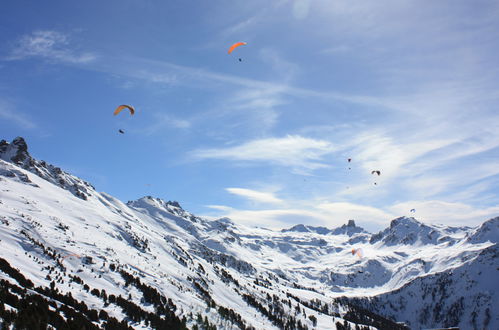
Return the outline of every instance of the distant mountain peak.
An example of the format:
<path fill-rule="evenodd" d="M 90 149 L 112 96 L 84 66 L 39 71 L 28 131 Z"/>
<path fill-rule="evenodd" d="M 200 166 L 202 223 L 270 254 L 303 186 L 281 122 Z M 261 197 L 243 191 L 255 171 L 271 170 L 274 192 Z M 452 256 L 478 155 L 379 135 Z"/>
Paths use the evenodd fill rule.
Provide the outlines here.
<path fill-rule="evenodd" d="M 299 225 L 294 225 L 294 226 L 288 229 L 282 229 L 281 232 L 310 232 L 310 230 L 306 226 L 302 224 L 297 224 Z"/>
<path fill-rule="evenodd" d="M 391 228 L 401 225 L 408 226 L 420 225 L 424 225 L 421 222 L 417 221 L 414 217 L 410 217 L 402 216 L 403 217 L 399 217 L 391 221 L 390 225 L 390 229 Z"/>
<path fill-rule="evenodd" d="M 331 231 L 333 235 L 346 235 L 351 236 L 358 233 L 368 233 L 361 227 L 357 226 L 354 220 L 350 219 L 347 223 Z"/>
<path fill-rule="evenodd" d="M 417 242 L 421 244 L 437 244 L 439 239 L 444 236 L 444 232 L 436 227 L 427 225 L 418 221 L 412 217 L 407 217 L 403 216 L 392 220 L 389 227 L 382 231 L 372 236 L 370 240 L 371 244 L 381 241 L 386 245 L 390 246 L 399 244 L 406 245 L 411 245 Z"/>
<path fill-rule="evenodd" d="M 330 229 L 325 227 L 319 226 L 312 226 L 301 224 L 296 225 L 288 229 L 282 229 L 281 232 L 296 232 L 311 233 L 315 233 L 323 235 L 327 235 L 331 234 L 336 235 L 347 234 L 345 235 L 351 236 L 357 233 L 368 233 L 364 229 L 356 225 L 354 220 L 349 220 L 347 224 L 342 225 L 342 226 L 335 229 Z"/>
<path fill-rule="evenodd" d="M 294 232 L 311 233 L 315 233 L 323 235 L 331 234 L 331 230 L 325 227 L 319 226 L 311 226 L 302 224 L 298 224 L 288 229 L 282 229 L 281 232 Z"/>
<path fill-rule="evenodd" d="M 482 243 L 488 241 L 498 244 L 499 240 L 499 217 L 495 217 L 486 221 L 480 226 L 471 234 L 468 237 L 467 241 L 474 243 Z"/>
<path fill-rule="evenodd" d="M 165 209 L 176 208 L 182 210 L 184 209 L 181 206 L 178 201 L 166 201 L 160 198 L 147 195 L 136 200 L 127 202 L 127 205 L 131 206 L 135 206 L 148 205 Z"/>

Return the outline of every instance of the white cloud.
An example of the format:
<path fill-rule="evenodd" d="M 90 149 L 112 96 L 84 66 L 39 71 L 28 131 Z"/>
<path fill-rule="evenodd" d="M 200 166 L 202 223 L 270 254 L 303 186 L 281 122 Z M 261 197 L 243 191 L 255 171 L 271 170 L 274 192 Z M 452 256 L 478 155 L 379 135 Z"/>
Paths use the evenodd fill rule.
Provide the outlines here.
<path fill-rule="evenodd" d="M 264 203 L 282 203 L 283 201 L 275 196 L 273 193 L 267 192 L 263 192 L 249 189 L 241 188 L 226 188 L 226 189 L 229 193 L 243 197 L 249 199 L 249 200 Z"/>
<path fill-rule="evenodd" d="M 19 60 L 31 57 L 40 57 L 52 60 L 76 64 L 83 63 L 89 63 L 96 59 L 95 54 L 89 53 L 76 54 L 73 50 L 69 48 L 69 39 L 68 35 L 56 31 L 46 30 L 34 31 L 32 34 L 22 36 L 18 41 L 15 47 L 8 58 L 10 60 Z"/>
<path fill-rule="evenodd" d="M 299 209 L 278 209 L 256 210 L 245 210 L 237 209 L 225 206 L 215 205 L 210 205 L 209 207 L 223 212 L 215 218 L 225 217 L 229 218 L 237 223 L 249 226 L 260 226 L 272 229 L 278 229 L 285 228 L 298 223 L 305 223 L 317 217 L 317 213 L 310 211 Z"/>
<path fill-rule="evenodd" d="M 235 147 L 215 149 L 202 149 L 191 152 L 193 157 L 199 159 L 222 159 L 238 161 L 263 162 L 306 170 L 312 170 L 329 167 L 321 161 L 324 155 L 332 152 L 334 148 L 331 143 L 323 140 L 316 140 L 299 136 L 289 135 L 283 138 L 273 138 L 261 139 L 250 141 Z"/>
<path fill-rule="evenodd" d="M 264 133 L 274 127 L 277 122 L 279 114 L 275 107 L 282 106 L 285 102 L 280 88 L 243 88 L 243 89 L 235 93 L 234 96 L 228 99 L 223 107 L 227 109 L 227 114 L 233 115 L 237 109 L 238 113 L 238 117 L 244 116 L 249 117 L 251 121 L 255 123 L 259 130 Z"/>
<path fill-rule="evenodd" d="M 332 219 L 336 223 L 341 222 L 345 222 L 350 219 L 368 222 L 375 222 L 382 225 L 386 224 L 388 220 L 393 219 L 394 215 L 381 209 L 369 206 L 346 202 L 330 202 L 317 205 L 317 209 L 323 212 L 323 216 Z"/>
<path fill-rule="evenodd" d="M 412 215 L 419 220 L 432 224 L 437 223 L 452 226 L 461 225 L 474 226 L 478 225 L 491 218 L 499 215 L 499 205 L 481 208 L 477 208 L 464 203 L 454 202 L 449 202 L 437 200 L 431 200 L 427 201 L 409 201 L 395 204 L 389 208 L 394 214 L 405 215 L 411 214 L 410 213 L 410 209 L 414 209 L 417 211 Z"/>

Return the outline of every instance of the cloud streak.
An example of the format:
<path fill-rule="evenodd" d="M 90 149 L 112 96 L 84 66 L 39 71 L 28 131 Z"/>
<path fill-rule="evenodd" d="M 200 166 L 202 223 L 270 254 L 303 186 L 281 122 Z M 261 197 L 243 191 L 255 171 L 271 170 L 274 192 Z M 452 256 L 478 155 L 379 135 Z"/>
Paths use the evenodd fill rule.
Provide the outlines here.
<path fill-rule="evenodd" d="M 14 110 L 12 106 L 5 102 L 0 100 L 0 118 L 10 121 L 16 124 L 25 129 L 32 129 L 37 128 L 37 124 L 28 116 L 24 114 L 17 110 Z"/>
<path fill-rule="evenodd" d="M 268 192 L 264 192 L 243 188 L 225 188 L 228 192 L 235 195 L 240 196 L 254 202 L 265 203 L 278 204 L 283 202 L 283 200 L 278 198 L 272 193 Z"/>
<path fill-rule="evenodd" d="M 57 31 L 47 30 L 39 30 L 34 32 L 31 34 L 22 36 L 17 42 L 16 45 L 7 58 L 7 60 L 21 60 L 32 57 L 39 57 L 54 61 L 71 63 L 72 64 L 84 64 L 92 62 L 96 59 L 96 55 L 92 53 L 88 53 L 76 54 L 75 51 L 70 48 L 68 35 Z"/>
<path fill-rule="evenodd" d="M 299 136 L 289 135 L 282 138 L 270 138 L 253 140 L 234 147 L 224 148 L 198 149 L 191 152 L 192 158 L 200 160 L 209 159 L 218 159 L 259 163 L 268 163 L 276 165 L 306 170 L 313 170 L 328 167 L 322 160 L 323 156 L 331 153 L 334 149 L 333 145 L 329 142 L 321 140 L 316 140 Z"/>

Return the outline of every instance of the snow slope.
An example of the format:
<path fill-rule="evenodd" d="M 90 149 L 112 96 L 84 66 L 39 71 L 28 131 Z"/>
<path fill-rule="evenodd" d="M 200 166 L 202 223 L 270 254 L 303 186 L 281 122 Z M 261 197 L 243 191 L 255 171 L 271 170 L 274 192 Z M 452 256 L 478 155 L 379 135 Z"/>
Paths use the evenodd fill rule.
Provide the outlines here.
<path fill-rule="evenodd" d="M 105 193 L 98 192 L 88 183 L 47 163 L 32 158 L 23 139 L 18 137 L 11 143 L 0 140 L 0 255 L 38 286 L 48 287 L 56 273 L 58 289 L 86 302 L 95 309 L 104 309 L 119 320 L 126 318 L 123 310 L 113 305 L 108 305 L 70 280 L 70 275 L 77 275 L 91 288 L 103 289 L 109 294 L 120 295 L 154 313 L 154 307 L 144 303 L 143 293 L 134 286 L 128 285 L 120 274 L 109 269 L 112 264 L 131 274 L 175 302 L 177 316 L 186 316 L 188 326 L 194 326 L 197 312 L 220 328 L 229 328 L 235 322 L 222 317 L 219 306 L 235 311 L 246 326 L 261 329 L 280 328 L 280 323 L 271 314 L 287 320 L 291 317 L 302 326 L 314 328 L 313 315 L 318 329 L 334 329 L 337 321 L 344 322 L 355 304 L 409 325 L 413 328 L 449 326 L 499 328 L 499 320 L 493 308 L 497 305 L 499 265 L 497 255 L 499 218 L 491 219 L 478 228 L 454 228 L 423 224 L 412 218 L 399 218 L 392 221 L 390 227 L 374 235 L 355 225 L 354 221 L 335 229 L 298 225 L 286 230 L 276 231 L 239 225 L 226 218 L 212 221 L 195 216 L 182 208 L 178 203 L 148 196 L 124 203 Z M 362 248 L 364 252 L 362 259 L 350 252 L 354 248 Z M 134 329 L 148 328 L 144 322 L 129 323 Z M 57 253 L 54 259 L 45 252 L 47 248 Z M 10 279 L 3 272 L 0 277 Z"/>

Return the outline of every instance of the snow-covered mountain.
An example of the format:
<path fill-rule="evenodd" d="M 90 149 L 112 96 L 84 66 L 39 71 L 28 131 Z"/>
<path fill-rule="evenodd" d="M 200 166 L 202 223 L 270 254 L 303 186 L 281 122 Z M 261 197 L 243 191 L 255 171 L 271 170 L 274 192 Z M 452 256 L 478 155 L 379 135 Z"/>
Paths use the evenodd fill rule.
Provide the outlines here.
<path fill-rule="evenodd" d="M 33 303 L 47 315 L 49 324 L 86 324 L 86 328 L 205 328 L 278 329 L 346 329 L 358 325 L 368 329 L 405 328 L 393 322 L 405 322 L 410 328 L 458 326 L 462 328 L 499 329 L 498 313 L 499 271 L 498 252 L 499 218 L 490 219 L 477 228 L 461 227 L 457 228 L 424 224 L 413 218 L 404 217 L 393 220 L 388 228 L 376 234 L 368 233 L 352 221 L 336 229 L 299 225 L 280 231 L 243 226 L 225 218 L 212 221 L 191 214 L 174 201 L 166 201 L 149 196 L 125 203 L 95 189 L 92 185 L 54 166 L 31 158 L 25 139 L 17 138 L 12 142 L 0 141 L 0 317 L 7 323 L 16 316 L 28 314 Z M 353 254 L 351 250 L 362 248 L 363 258 Z M 45 307 L 43 298 L 50 304 Z"/>

